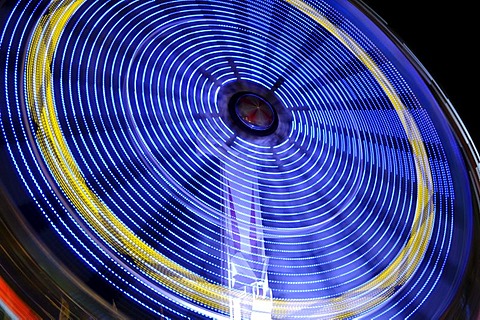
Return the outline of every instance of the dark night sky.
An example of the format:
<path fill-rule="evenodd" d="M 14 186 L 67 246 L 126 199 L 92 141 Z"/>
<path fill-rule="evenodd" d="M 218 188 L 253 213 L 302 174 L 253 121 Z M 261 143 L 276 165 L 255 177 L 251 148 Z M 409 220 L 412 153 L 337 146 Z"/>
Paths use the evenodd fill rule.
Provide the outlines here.
<path fill-rule="evenodd" d="M 377 0 L 362 0 L 387 22 L 390 28 L 410 49 L 428 71 L 454 106 L 466 126 L 478 149 L 480 145 L 480 117 L 475 113 L 479 106 L 474 94 L 480 94 L 479 67 L 480 52 L 474 50 L 474 42 L 480 41 L 478 34 L 479 26 L 474 24 L 475 21 L 480 21 L 480 17 L 472 17 L 475 11 L 468 3 L 461 1 L 454 2 L 425 0 L 405 0 L 399 1 Z"/>

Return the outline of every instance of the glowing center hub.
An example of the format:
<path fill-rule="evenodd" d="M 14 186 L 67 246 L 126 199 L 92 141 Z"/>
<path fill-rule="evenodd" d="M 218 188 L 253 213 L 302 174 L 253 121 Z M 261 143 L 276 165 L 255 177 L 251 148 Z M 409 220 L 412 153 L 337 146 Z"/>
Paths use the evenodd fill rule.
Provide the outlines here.
<path fill-rule="evenodd" d="M 246 93 L 241 95 L 236 99 L 234 108 L 235 112 L 235 117 L 238 123 L 243 127 L 258 133 L 269 133 L 275 124 L 277 115 L 274 109 L 270 103 L 258 95 L 250 93 Z"/>

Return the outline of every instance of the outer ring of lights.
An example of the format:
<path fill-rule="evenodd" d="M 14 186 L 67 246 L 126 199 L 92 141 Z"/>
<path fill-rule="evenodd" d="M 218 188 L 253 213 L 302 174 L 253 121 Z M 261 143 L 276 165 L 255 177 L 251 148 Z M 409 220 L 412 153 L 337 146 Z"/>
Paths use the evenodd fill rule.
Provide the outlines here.
<path fill-rule="evenodd" d="M 418 179 L 425 182 L 419 186 L 418 192 L 425 203 L 424 205 L 417 205 L 417 218 L 421 220 L 420 215 L 426 214 L 422 219 L 426 219 L 426 224 L 418 229 L 428 234 L 435 220 L 429 215 L 430 196 L 434 191 L 429 173 L 428 160 L 424 160 L 425 156 L 424 145 L 421 136 L 415 127 L 415 122 L 406 110 L 402 109 L 401 101 L 395 97 L 395 90 L 392 90 L 388 81 L 384 81 L 381 73 L 375 75 L 375 77 L 383 87 L 396 107 L 400 117 L 404 121 L 404 125 L 409 136 L 411 145 L 419 161 L 416 165 L 416 174 Z M 222 309 L 221 305 L 225 303 L 225 295 L 234 295 L 237 293 L 225 292 L 224 288 L 213 286 L 200 280 L 188 273 L 188 270 L 183 270 L 164 257 L 160 257 L 141 244 L 134 244 L 132 248 L 127 242 L 122 242 L 121 247 L 128 247 L 124 253 L 130 256 L 135 249 L 143 251 L 159 260 L 161 264 L 168 266 L 174 270 L 185 275 L 186 282 L 178 284 L 170 281 L 166 277 L 162 278 L 166 287 L 175 288 L 192 285 L 195 290 L 184 293 L 188 300 L 192 299 L 202 304 L 204 303 L 215 309 L 215 308 Z M 375 70 L 376 66 L 374 62 L 360 50 L 355 41 L 332 25 L 320 15 L 311 7 L 304 2 L 300 1 L 291 1 L 292 4 L 311 18 L 322 24 L 334 34 L 344 45 L 349 47 L 366 65 Z M 50 141 L 47 139 L 40 143 L 41 147 L 51 150 L 61 150 L 54 144 L 58 143 L 61 146 L 62 135 L 56 122 L 54 107 L 49 104 L 49 88 L 48 87 L 41 89 L 47 92 L 44 108 L 38 108 L 41 110 L 36 121 L 49 130 L 52 130 L 47 134 L 54 139 Z M 68 154 L 68 149 L 64 149 L 62 154 L 66 161 L 61 164 L 72 168 L 72 175 L 63 182 L 67 182 L 71 179 L 79 181 L 80 189 L 85 194 L 86 204 L 92 208 L 96 208 L 103 212 L 105 208 L 101 201 L 96 199 L 94 194 L 85 187 L 81 182 L 82 178 L 75 168 L 74 161 L 69 161 L 72 156 Z M 59 38 L 62 31 L 60 26 L 68 20 L 69 15 L 73 15 L 83 2 L 74 0 L 69 6 L 61 7 L 52 12 L 52 16 L 57 16 L 59 25 L 59 30 L 53 29 L 52 35 L 59 31 L 57 35 Z M 34 66 L 28 63 L 27 68 L 26 86 L 32 88 L 31 84 L 35 76 L 42 76 L 49 79 L 48 66 L 46 65 Z M 126 229 L 119 223 L 115 222 L 115 217 L 106 210 L 103 218 L 108 223 L 114 222 L 122 233 L 128 233 L 128 229 Z M 276 306 L 278 314 L 282 314 L 285 310 L 292 310 L 292 306 L 288 306 L 288 302 L 276 301 Z M 424 237 L 417 238 L 411 238 L 408 244 L 415 247 L 420 246 L 420 252 L 424 249 L 423 245 L 419 243 Z M 410 257 L 406 259 L 396 259 L 393 265 L 400 265 L 409 260 Z M 46 56 L 50 55 L 50 50 L 55 50 L 55 41 L 53 41 L 52 48 L 46 48 Z M 149 266 L 149 261 L 145 265 L 140 258 L 137 262 L 148 270 Z M 415 268 L 408 267 L 405 271 L 407 275 L 415 272 Z M 358 310 L 359 314 L 366 310 L 370 310 L 373 304 L 369 304 L 363 309 Z M 406 247 L 402 253 L 408 255 L 412 248 Z M 76 203 L 77 210 L 82 211 L 81 207 L 82 203 Z M 54 161 L 50 158 L 50 167 L 52 167 Z M 145 272 L 153 277 L 158 277 L 147 271 Z M 31 109 L 25 113 L 35 114 Z M 37 97 L 33 94 L 32 100 L 37 100 Z M 113 242 L 116 237 L 113 237 L 108 240 Z M 34 84 L 32 92 L 37 91 Z M 384 277 L 388 278 L 388 269 Z M 206 296 L 203 295 L 203 290 L 206 290 Z M 385 278 L 380 277 L 381 281 L 385 281 Z M 27 58 L 27 60 L 33 61 L 33 58 Z M 35 39 L 36 31 L 32 39 Z M 53 173 L 54 176 L 61 173 Z M 59 198 L 62 198 L 60 191 Z M 50 142 L 57 140 L 53 144 Z M 202 291 L 202 295 L 197 293 Z M 44 173 L 48 176 L 49 172 Z"/>
<path fill-rule="evenodd" d="M 150 261 L 161 261 L 165 265 L 185 275 L 188 283 L 176 283 L 163 276 L 148 271 L 152 277 L 156 277 L 168 287 L 172 288 L 181 288 L 191 282 L 192 290 L 187 289 L 184 293 L 188 298 L 220 310 L 226 310 L 228 302 L 225 298 L 231 296 L 237 296 L 241 293 L 225 291 L 223 287 L 212 286 L 199 279 L 195 280 L 194 275 L 172 262 L 166 257 L 159 256 L 143 243 L 116 218 L 88 188 L 83 182 L 75 163 L 64 143 L 53 106 L 50 102 L 52 97 L 48 86 L 43 107 L 37 108 L 42 113 L 37 115 L 40 128 L 45 128 L 49 137 L 39 144 L 47 150 L 56 150 L 57 158 L 48 160 L 48 153 L 44 153 L 50 167 L 62 159 L 67 159 L 62 165 L 62 173 L 66 169 L 71 172 L 62 185 L 79 186 L 74 192 L 78 194 L 83 194 L 84 205 L 71 197 L 70 202 L 76 203 L 77 209 L 81 212 L 85 210 L 85 203 L 93 211 L 104 212 L 95 219 L 87 210 L 82 215 L 100 230 L 107 229 L 107 225 L 98 224 L 95 220 L 101 218 L 108 224 L 115 224 L 120 232 L 115 236 L 104 234 L 112 245 L 120 240 L 121 246 L 130 248 L 123 252 L 136 260 L 138 255 L 129 250 L 139 250 L 146 253 L 146 257 L 150 257 Z M 421 200 L 417 206 L 418 219 L 423 221 L 422 215 L 427 215 L 424 231 L 414 234 L 423 234 L 420 238 L 416 236 L 412 237 L 404 252 L 413 252 L 414 261 L 418 261 L 416 250 L 412 250 L 411 246 L 421 246 L 420 257 L 426 245 L 424 233 L 430 234 L 433 223 L 433 217 L 429 211 L 432 186 L 430 170 L 421 138 L 414 121 L 397 96 L 394 89 L 376 65 L 363 50 L 352 38 L 338 29 L 315 9 L 302 1 L 289 1 L 291 4 L 331 32 L 334 36 L 352 51 L 370 70 L 389 97 L 403 123 L 412 147 L 417 158 L 416 167 L 418 180 L 422 181 L 417 191 Z M 50 82 L 48 57 L 52 56 L 64 25 L 75 12 L 84 2 L 75 0 L 69 5 L 61 7 L 50 14 L 56 19 L 52 26 L 54 39 L 46 42 L 51 46 L 43 53 L 47 58 L 46 65 L 35 65 L 39 59 L 27 57 L 27 70 L 26 85 L 29 91 L 36 92 L 43 90 L 36 89 L 31 79 L 38 78 L 40 74 Z M 301 301 L 296 301 L 289 305 L 287 301 L 282 302 L 278 301 L 274 306 L 276 314 L 281 315 L 287 310 L 294 310 L 301 307 Z M 372 283 L 384 283 L 391 272 L 389 268 Z M 396 268 L 406 262 L 403 252 L 391 265 Z M 372 298 L 360 312 L 369 309 L 379 301 L 383 300 L 382 296 L 376 299 Z M 33 32 L 33 42 L 42 40 L 41 35 L 46 29 Z M 63 180 L 62 174 L 51 169 L 56 179 Z M 409 266 L 405 271 L 408 275 L 417 268 Z M 137 263 L 143 266 L 146 258 L 140 258 Z M 148 261 L 145 270 L 154 268 Z M 39 99 L 33 96 L 30 103 Z M 132 240 L 122 240 L 124 235 Z M 373 284 L 366 284 L 367 289 Z M 206 295 L 198 294 L 205 291 Z M 32 44 L 33 49 L 38 45 Z M 312 303 L 308 301 L 307 306 Z M 395 279 L 392 284 L 396 283 Z"/>

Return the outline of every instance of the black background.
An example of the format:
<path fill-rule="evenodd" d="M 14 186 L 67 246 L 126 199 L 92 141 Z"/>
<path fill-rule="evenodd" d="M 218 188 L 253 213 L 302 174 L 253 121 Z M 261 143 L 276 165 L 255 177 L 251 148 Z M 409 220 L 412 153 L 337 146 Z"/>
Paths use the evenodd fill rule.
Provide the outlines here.
<path fill-rule="evenodd" d="M 480 27 L 475 22 L 480 22 L 480 17 L 472 6 L 473 2 L 458 1 L 454 2 L 423 0 L 404 0 L 400 1 L 384 0 L 362 0 L 386 22 L 390 30 L 406 44 L 430 74 L 456 109 L 478 149 L 480 145 L 480 116 L 475 113 L 479 107 L 476 96 L 480 94 L 480 73 L 478 60 L 480 60 L 480 51 L 474 48 L 480 44 Z"/>

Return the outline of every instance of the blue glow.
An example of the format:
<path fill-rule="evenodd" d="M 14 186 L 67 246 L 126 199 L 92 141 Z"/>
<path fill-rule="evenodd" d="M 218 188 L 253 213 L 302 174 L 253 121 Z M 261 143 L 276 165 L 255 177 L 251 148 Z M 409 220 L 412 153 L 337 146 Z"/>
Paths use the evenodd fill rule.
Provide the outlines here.
<path fill-rule="evenodd" d="M 114 224 L 99 233 L 81 213 L 78 202 L 72 201 L 42 153 L 37 120 L 45 110 L 38 108 L 40 96 L 47 101 L 50 85 L 54 109 L 66 146 L 90 191 L 133 233 L 149 247 L 211 284 L 227 287 L 231 278 L 227 267 L 238 245 L 232 225 L 249 237 L 250 249 L 241 248 L 240 263 L 248 264 L 255 275 L 263 272 L 259 260 L 268 257 L 267 279 L 274 299 L 281 301 L 331 301 L 344 298 L 352 309 L 344 312 L 375 318 L 425 316 L 447 308 L 451 301 L 435 294 L 436 285 L 449 281 L 452 256 L 468 257 L 470 232 L 458 232 L 468 228 L 473 209 L 462 201 L 471 195 L 465 181 L 466 170 L 448 127 L 435 124 L 433 114 L 442 113 L 438 104 L 429 102 L 430 92 L 410 78 L 415 69 L 401 59 L 380 30 L 362 25 L 362 13 L 337 1 L 306 1 L 361 47 L 379 67 L 414 120 L 426 150 L 433 183 L 434 228 L 424 255 L 419 257 L 418 268 L 375 305 L 361 309 L 362 297 L 373 293 L 356 291 L 385 272 L 409 243 L 410 236 L 417 231 L 418 179 L 415 154 L 404 126 L 387 93 L 361 60 L 328 30 L 288 3 L 280 0 L 219 1 L 168 0 L 164 1 L 88 1 L 82 4 L 65 27 L 49 66 L 52 76 L 49 84 L 31 80 L 40 92 L 30 93 L 25 83 L 32 72 L 21 69 L 23 56 L 41 57 L 41 48 L 34 48 L 29 34 L 40 26 L 42 17 L 51 22 L 53 7 L 22 0 L 13 8 L 0 39 L 0 48 L 7 58 L 1 69 L 5 77 L 1 111 L 2 131 L 2 150 L 37 211 L 31 220 L 45 219 L 49 226 L 45 237 L 57 236 L 68 250 L 67 264 L 81 263 L 79 275 L 84 280 L 94 273 L 127 297 L 124 308 L 174 318 L 229 314 L 190 297 L 188 287 L 168 288 L 153 273 L 165 267 L 154 259 L 140 266 L 132 257 L 135 253 L 109 242 L 103 233 L 114 236 Z M 280 123 L 287 127 L 261 139 L 241 132 L 230 121 L 228 114 L 229 85 L 239 91 L 257 91 L 274 97 Z M 329 316 L 325 305 L 317 304 L 290 314 L 286 318 Z M 254 228 L 241 223 L 258 219 L 262 221 Z M 458 288 L 459 273 L 447 298 Z M 172 278 L 184 276 L 169 269 Z M 348 298 L 357 293 L 358 301 Z"/>

